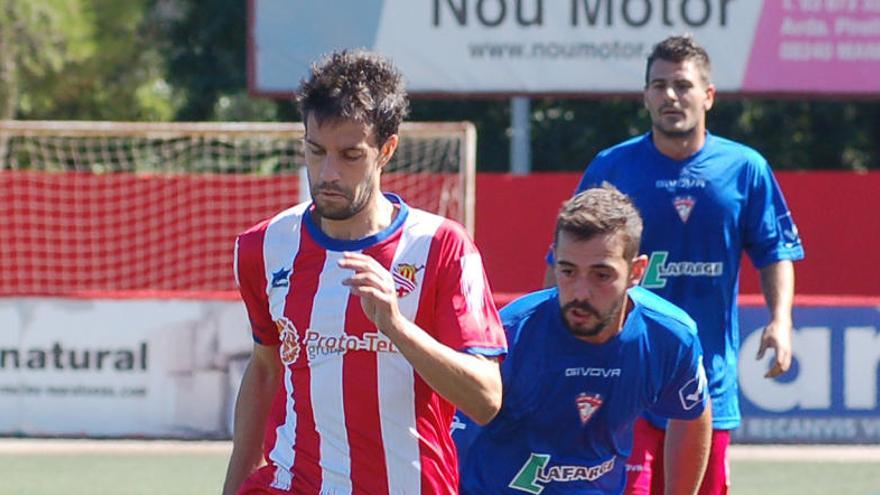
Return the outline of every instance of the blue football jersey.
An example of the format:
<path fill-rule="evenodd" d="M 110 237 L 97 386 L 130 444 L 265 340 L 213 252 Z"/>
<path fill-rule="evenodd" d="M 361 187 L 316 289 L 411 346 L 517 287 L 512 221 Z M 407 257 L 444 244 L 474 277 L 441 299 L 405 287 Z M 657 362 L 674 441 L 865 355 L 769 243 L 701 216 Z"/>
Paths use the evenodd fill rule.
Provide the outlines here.
<path fill-rule="evenodd" d="M 556 288 L 529 294 L 509 304 L 501 312 L 510 350 L 501 367 L 504 394 L 501 412 L 482 429 L 459 413 L 452 427 L 461 463 L 462 494 L 621 494 L 625 485 L 625 461 L 631 450 L 633 421 L 647 408 L 670 418 L 693 419 L 701 415 L 708 400 L 700 348 L 694 322 L 682 310 L 640 287 L 628 290 L 633 306 L 619 335 L 600 345 L 590 344 L 573 337 L 563 322 Z"/>
<path fill-rule="evenodd" d="M 713 404 L 713 428 L 732 429 L 740 424 L 736 377 L 739 342 L 737 299 L 741 256 L 744 250 L 758 269 L 777 261 L 803 259 L 804 252 L 797 229 L 768 163 L 758 152 L 741 144 L 709 134 L 702 149 L 684 161 L 676 161 L 658 152 L 649 133 L 600 152 L 588 167 L 576 192 L 608 182 L 633 199 L 645 222 L 640 251 L 649 256 L 649 266 L 641 284 L 685 310 L 697 323 Z M 647 418 L 657 426 L 666 426 L 663 418 L 648 413 Z"/>

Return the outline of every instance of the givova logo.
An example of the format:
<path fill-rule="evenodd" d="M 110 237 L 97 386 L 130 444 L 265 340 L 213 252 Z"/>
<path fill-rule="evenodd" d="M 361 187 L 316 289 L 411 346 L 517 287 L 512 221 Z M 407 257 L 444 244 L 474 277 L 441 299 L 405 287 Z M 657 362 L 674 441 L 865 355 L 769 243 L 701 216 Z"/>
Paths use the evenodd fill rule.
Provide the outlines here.
<path fill-rule="evenodd" d="M 667 277 L 689 276 L 693 277 L 700 276 L 718 277 L 722 275 L 723 271 L 723 262 L 693 262 L 689 261 L 673 262 L 667 262 L 669 255 L 669 251 L 653 251 L 650 256 L 648 267 L 642 282 L 642 286 L 646 288 L 664 288 L 667 282 Z"/>
<path fill-rule="evenodd" d="M 529 458 L 509 484 L 510 488 L 536 495 L 540 494 L 544 489 L 546 484 L 553 482 L 561 482 L 584 481 L 592 482 L 614 469 L 615 457 L 594 466 L 566 465 L 548 466 L 551 459 L 551 455 L 532 453 Z"/>
<path fill-rule="evenodd" d="M 784 244 L 786 248 L 793 248 L 801 244 L 802 242 L 800 238 L 798 229 L 794 222 L 790 212 L 786 211 L 786 213 L 777 217 L 777 223 L 778 227 L 782 233 Z"/>
<path fill-rule="evenodd" d="M 704 403 L 707 397 L 707 380 L 704 368 L 702 365 L 702 355 L 698 360 L 700 363 L 698 367 L 696 376 L 683 385 L 679 391 L 679 396 L 682 408 L 687 411 L 692 409 L 698 405 Z"/>

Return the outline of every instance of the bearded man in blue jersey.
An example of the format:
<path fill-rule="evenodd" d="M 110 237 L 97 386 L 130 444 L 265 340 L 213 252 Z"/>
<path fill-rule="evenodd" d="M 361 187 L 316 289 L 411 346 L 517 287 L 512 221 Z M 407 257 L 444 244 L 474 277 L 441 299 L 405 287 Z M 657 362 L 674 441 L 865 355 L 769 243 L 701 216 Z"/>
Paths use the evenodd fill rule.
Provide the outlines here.
<path fill-rule="evenodd" d="M 671 418 L 666 443 L 668 451 L 677 453 L 667 464 L 667 494 L 694 494 L 699 486 L 709 451 L 711 435 L 711 415 L 702 363 L 702 352 L 693 320 L 680 309 L 637 285 L 648 265 L 647 257 L 638 253 L 643 223 L 630 199 L 611 186 L 587 190 L 568 201 L 558 215 L 554 246 L 557 287 L 529 294 L 509 304 L 501 312 L 510 350 L 502 365 L 503 395 L 502 408 L 494 420 L 481 429 L 462 415 L 452 428 L 462 461 L 461 488 L 464 495 L 533 494 L 622 494 L 626 482 L 625 461 L 630 453 L 633 423 L 645 409 Z"/>
<path fill-rule="evenodd" d="M 756 150 L 709 133 L 706 128 L 706 113 L 713 107 L 716 91 L 710 79 L 711 69 L 708 53 L 689 36 L 672 36 L 656 45 L 647 62 L 644 103 L 652 118 L 652 131 L 600 152 L 588 166 L 577 191 L 608 181 L 632 198 L 644 217 L 644 232 L 641 248 L 650 258 L 641 285 L 683 308 L 696 322 L 704 356 L 713 411 L 713 446 L 700 495 L 726 494 L 729 486 L 727 455 L 730 433 L 740 422 L 737 388 L 737 366 L 739 343 L 737 300 L 741 256 L 744 251 L 760 271 L 761 285 L 771 317 L 763 332 L 758 359 L 770 348 L 775 351 L 766 377 L 773 378 L 788 370 L 791 363 L 792 305 L 794 289 L 793 261 L 805 256 L 797 229 L 768 163 Z M 649 413 L 636 424 L 634 449 L 628 465 L 628 494 L 662 494 L 664 460 L 671 461 L 662 451 L 666 422 L 663 416 Z M 548 270 L 547 286 L 554 284 L 553 272 Z"/>

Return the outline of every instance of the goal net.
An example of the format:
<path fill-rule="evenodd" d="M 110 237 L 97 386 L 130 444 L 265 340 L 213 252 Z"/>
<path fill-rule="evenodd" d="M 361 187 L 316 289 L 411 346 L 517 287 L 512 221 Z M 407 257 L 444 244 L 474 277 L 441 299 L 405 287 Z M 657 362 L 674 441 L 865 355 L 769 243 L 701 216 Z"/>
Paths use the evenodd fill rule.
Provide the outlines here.
<path fill-rule="evenodd" d="M 5 241 L 0 253 L 0 295 L 44 295 L 129 293 L 133 291 L 210 292 L 234 290 L 231 260 L 235 235 L 253 224 L 309 197 L 302 183 L 302 125 L 261 123 L 143 123 L 0 121 L 0 235 Z M 402 125 L 400 149 L 382 174 L 383 190 L 400 194 L 408 204 L 460 221 L 473 234 L 475 131 L 470 123 L 409 123 Z"/>

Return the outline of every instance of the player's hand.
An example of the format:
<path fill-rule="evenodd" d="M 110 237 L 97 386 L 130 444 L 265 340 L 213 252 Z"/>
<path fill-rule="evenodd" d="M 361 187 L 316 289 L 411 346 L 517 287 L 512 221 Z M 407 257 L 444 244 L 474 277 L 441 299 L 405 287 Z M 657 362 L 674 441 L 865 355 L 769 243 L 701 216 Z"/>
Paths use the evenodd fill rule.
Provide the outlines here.
<path fill-rule="evenodd" d="M 352 277 L 341 282 L 350 288 L 351 293 L 359 297 L 364 313 L 383 333 L 392 326 L 400 314 L 397 302 L 396 287 L 391 273 L 371 257 L 360 253 L 346 252 L 338 264 L 341 268 L 354 270 Z"/>
<path fill-rule="evenodd" d="M 763 330 L 760 347 L 757 354 L 756 359 L 762 359 L 767 349 L 772 347 L 775 351 L 775 359 L 773 365 L 765 375 L 765 378 L 772 378 L 780 375 L 788 371 L 791 365 L 792 355 L 792 325 L 791 321 L 779 321 L 773 320 Z"/>

